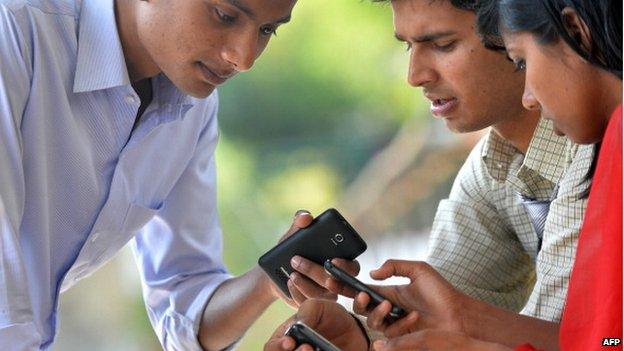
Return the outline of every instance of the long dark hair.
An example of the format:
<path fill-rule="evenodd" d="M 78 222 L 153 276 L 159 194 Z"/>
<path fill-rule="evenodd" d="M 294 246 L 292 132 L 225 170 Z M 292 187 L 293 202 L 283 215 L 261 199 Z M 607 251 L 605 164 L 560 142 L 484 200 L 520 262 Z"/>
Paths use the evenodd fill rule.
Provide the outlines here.
<path fill-rule="evenodd" d="M 591 63 L 614 74 L 622 80 L 622 0 L 481 0 L 481 5 L 477 12 L 477 26 L 485 44 L 489 45 L 489 38 L 498 38 L 501 27 L 512 33 L 521 32 L 528 32 L 533 34 L 538 41 L 543 44 L 555 43 L 561 38 L 582 57 Z M 562 11 L 567 6 L 576 12 L 589 29 L 591 37 L 591 47 L 585 48 L 578 38 L 571 35 L 562 15 Z"/>

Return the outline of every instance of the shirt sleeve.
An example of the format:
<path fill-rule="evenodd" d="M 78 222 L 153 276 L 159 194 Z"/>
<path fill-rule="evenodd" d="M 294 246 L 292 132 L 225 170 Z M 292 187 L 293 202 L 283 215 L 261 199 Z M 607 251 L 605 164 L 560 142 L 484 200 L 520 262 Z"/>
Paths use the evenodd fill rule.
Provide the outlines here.
<path fill-rule="evenodd" d="M 0 3 L 0 174 L 0 331 L 0 350 L 38 350 L 41 343 L 41 335 L 36 324 L 30 299 L 24 261 L 19 239 L 19 230 L 24 204 L 24 178 L 21 154 L 21 141 L 19 127 L 29 93 L 31 72 L 25 40 L 19 29 L 20 19 L 5 5 Z"/>
<path fill-rule="evenodd" d="M 145 302 L 149 318 L 164 349 L 169 350 L 202 350 L 198 340 L 199 323 L 205 306 L 215 290 L 220 284 L 231 277 L 226 271 L 222 258 L 222 236 L 216 208 L 216 174 L 214 154 L 217 138 L 217 109 L 216 94 L 214 94 L 209 113 L 210 121 L 201 135 L 193 157 L 156 216 L 140 232 L 133 241 L 133 250 L 140 269 Z"/>
<path fill-rule="evenodd" d="M 434 221 L 430 238 L 427 261 L 458 289 L 471 296 L 507 309 L 519 311 L 524 305 L 534 281 L 533 263 L 501 212 L 497 208 L 496 203 L 504 200 L 505 195 L 489 176 L 481 156 L 485 138 L 473 150 L 459 172 L 448 199 L 440 201 Z"/>
<path fill-rule="evenodd" d="M 542 247 L 536 259 L 536 283 L 526 305 L 520 313 L 553 322 L 560 322 L 567 294 L 571 272 L 574 264 L 576 249 L 587 203 L 587 198 L 582 194 L 587 192 L 591 182 L 587 176 L 595 154 L 594 145 L 580 145 L 576 150 L 570 163 L 559 184 L 559 190 L 556 198 L 551 202 L 548 216 L 545 223 Z"/>

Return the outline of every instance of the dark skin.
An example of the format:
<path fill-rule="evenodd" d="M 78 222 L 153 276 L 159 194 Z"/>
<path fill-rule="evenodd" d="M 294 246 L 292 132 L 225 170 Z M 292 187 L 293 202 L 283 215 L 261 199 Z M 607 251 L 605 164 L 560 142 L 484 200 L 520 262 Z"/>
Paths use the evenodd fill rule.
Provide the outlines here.
<path fill-rule="evenodd" d="M 293 350 L 302 351 L 314 351 L 310 345 L 303 345 L 296 347 L 295 341 L 290 337 L 284 335 L 287 329 L 296 321 L 302 322 L 319 333 L 343 351 L 359 351 L 368 349 L 368 341 L 354 317 L 350 314 L 340 305 L 332 301 L 316 299 L 308 299 L 300 307 L 297 313 L 279 327 L 277 329 L 268 342 L 264 345 L 264 351 L 289 351 Z"/>
<path fill-rule="evenodd" d="M 370 297 L 366 294 L 356 292 L 331 278 L 327 285 L 329 289 L 346 296 L 355 297 L 353 308 L 356 313 L 368 316 L 367 321 L 368 326 L 384 333 L 387 337 L 394 338 L 416 332 L 432 329 L 446 331 L 447 341 L 452 342 L 452 336 L 462 339 L 468 337 L 490 343 L 513 347 L 528 342 L 544 350 L 558 350 L 558 324 L 521 315 L 486 303 L 464 294 L 455 288 L 430 266 L 424 262 L 393 260 L 388 260 L 378 269 L 370 272 L 370 276 L 376 280 L 383 280 L 395 276 L 408 278 L 411 283 L 403 285 L 372 286 L 374 289 L 394 302 L 410 311 L 410 315 L 390 325 L 387 320 L 391 307 L 390 302 L 385 302 L 374 308 L 369 308 Z M 402 338 L 401 345 L 405 345 L 406 340 L 424 341 L 438 336 L 434 333 L 428 333 L 418 338 Z M 463 349 L 470 350 L 467 344 Z M 411 314 L 417 314 L 410 319 Z M 481 345 L 475 341 L 474 345 Z"/>
<path fill-rule="evenodd" d="M 558 324 L 525 316 L 493 306 L 461 293 L 425 262 L 389 260 L 378 269 L 371 272 L 372 279 L 381 280 L 394 276 L 409 278 L 410 284 L 400 285 L 370 286 L 375 290 L 409 312 L 406 316 L 389 324 L 388 319 L 392 303 L 385 301 L 376 307 L 369 306 L 370 298 L 366 293 L 358 293 L 330 277 L 326 284 L 330 290 L 348 297 L 355 297 L 354 312 L 368 317 L 366 322 L 369 328 L 383 332 L 390 339 L 386 342 L 376 340 L 373 344 L 375 350 L 420 350 L 443 351 L 454 350 L 495 351 L 512 350 L 515 346 L 528 342 L 541 349 L 558 350 Z M 289 351 L 295 349 L 295 343 L 290 337 L 284 336 L 284 332 L 295 320 L 301 320 L 343 350 L 363 351 L 367 350 L 363 342 L 366 338 L 361 328 L 346 310 L 333 302 L 310 299 L 302 304 L 303 313 L 297 314 L 280 326 L 265 346 L 265 351 Z M 353 342 L 341 346 L 345 338 Z M 297 350 L 307 350 L 307 346 L 302 346 Z"/>
<path fill-rule="evenodd" d="M 290 20 L 296 0 L 115 0 L 115 11 L 118 31 L 122 45 L 130 79 L 141 100 L 141 106 L 137 118 L 137 124 L 151 101 L 151 89 L 148 82 L 153 77 L 162 73 L 183 93 L 199 98 L 206 98 L 221 84 L 238 73 L 249 70 L 268 45 L 270 39 L 278 28 Z M 327 277 L 321 268 L 316 267 L 306 270 L 308 277 L 294 277 L 295 284 L 289 286 L 294 299 L 286 298 L 259 267 L 255 266 L 246 273 L 228 280 L 219 286 L 207 302 L 199 324 L 198 340 L 205 350 L 220 350 L 237 341 L 271 303 L 278 299 L 282 299 L 295 308 L 308 297 L 320 297 L 335 299 L 336 295 L 326 290 L 320 285 Z M 308 212 L 295 215 L 292 226 L 281 239 L 310 224 L 313 218 Z M 359 269 L 357 262 L 349 262 L 342 267 L 355 274 Z"/>

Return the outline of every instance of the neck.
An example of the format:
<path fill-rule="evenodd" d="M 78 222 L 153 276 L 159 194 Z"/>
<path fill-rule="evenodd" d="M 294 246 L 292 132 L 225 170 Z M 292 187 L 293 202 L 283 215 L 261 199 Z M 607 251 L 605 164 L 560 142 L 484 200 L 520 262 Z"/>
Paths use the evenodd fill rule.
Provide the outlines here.
<path fill-rule="evenodd" d="M 614 111 L 618 105 L 622 104 L 622 95 L 623 91 L 622 86 L 622 80 L 610 72 L 603 71 L 601 72 L 604 76 L 603 81 L 602 97 L 601 101 L 605 103 L 601 106 L 603 110 L 601 115 L 605 116 L 607 121 L 609 119 Z"/>
<path fill-rule="evenodd" d="M 506 120 L 493 126 L 494 131 L 509 142 L 522 153 L 525 155 L 533 135 L 540 118 L 540 112 L 536 110 L 528 110 L 522 109 L 516 116 L 512 116 Z"/>
<path fill-rule="evenodd" d="M 138 2 L 131 0 L 115 0 L 115 14 L 117 23 L 117 27 L 121 42 L 127 67 L 131 82 L 135 82 L 155 76 L 160 73 L 160 70 L 140 41 L 138 33 L 136 18 Z"/>

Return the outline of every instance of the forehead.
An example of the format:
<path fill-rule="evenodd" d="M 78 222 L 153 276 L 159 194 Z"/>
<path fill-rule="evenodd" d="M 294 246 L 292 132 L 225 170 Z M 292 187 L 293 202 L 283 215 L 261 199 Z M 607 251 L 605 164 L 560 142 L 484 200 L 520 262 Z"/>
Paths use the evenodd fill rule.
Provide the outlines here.
<path fill-rule="evenodd" d="M 218 2 L 230 4 L 243 10 L 247 13 L 255 16 L 256 17 L 268 18 L 273 17 L 282 17 L 290 14 L 297 0 L 215 0 Z"/>
<path fill-rule="evenodd" d="M 413 36 L 418 35 L 422 35 L 429 32 L 447 31 L 470 31 L 474 32 L 475 16 L 474 12 L 457 8 L 451 4 L 449 0 L 392 0 L 391 4 L 393 10 L 395 29 L 397 34 Z"/>

